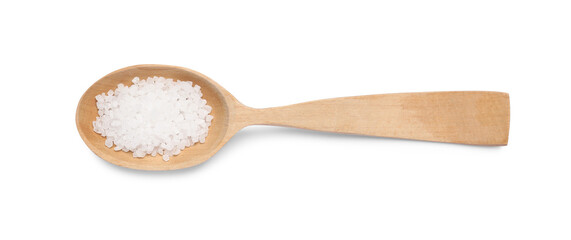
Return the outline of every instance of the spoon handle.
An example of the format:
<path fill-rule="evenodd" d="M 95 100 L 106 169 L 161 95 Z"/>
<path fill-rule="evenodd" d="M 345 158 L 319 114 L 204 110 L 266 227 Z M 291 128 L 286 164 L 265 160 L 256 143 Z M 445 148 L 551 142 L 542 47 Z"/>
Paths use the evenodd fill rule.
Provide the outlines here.
<path fill-rule="evenodd" d="M 437 92 L 407 93 L 372 95 L 337 98 L 313 101 L 280 107 L 261 109 L 250 109 L 241 119 L 247 125 L 271 125 L 284 126 L 330 132 L 396 138 L 478 145 L 507 145 L 509 132 L 510 114 L 509 96 L 507 93 L 479 91 L 460 91 L 456 92 Z"/>

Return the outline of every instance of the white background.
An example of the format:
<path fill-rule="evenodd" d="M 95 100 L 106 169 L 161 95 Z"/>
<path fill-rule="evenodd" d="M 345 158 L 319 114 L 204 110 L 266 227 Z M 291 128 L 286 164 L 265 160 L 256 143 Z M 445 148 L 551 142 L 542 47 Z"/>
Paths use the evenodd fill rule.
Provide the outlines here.
<path fill-rule="evenodd" d="M 0 46 L 2 163 L 0 167 L 0 239 L 519 239 L 571 239 L 571 163 L 568 150 L 570 129 L 568 83 L 571 78 L 571 6 L 569 1 L 403 1 L 205 1 L 199 4 L 191 1 L 3 1 L 0 5 Z M 121 67 L 149 63 L 177 65 L 197 70 L 217 81 L 245 104 L 254 107 L 277 106 L 324 98 L 381 93 L 456 90 L 484 90 L 509 92 L 511 100 L 511 133 L 508 147 L 483 147 L 341 135 L 274 127 L 250 127 L 242 130 L 208 162 L 193 168 L 168 172 L 146 172 L 117 167 L 95 156 L 81 140 L 75 126 L 75 108 L 81 96 L 89 86 L 104 75 Z"/>

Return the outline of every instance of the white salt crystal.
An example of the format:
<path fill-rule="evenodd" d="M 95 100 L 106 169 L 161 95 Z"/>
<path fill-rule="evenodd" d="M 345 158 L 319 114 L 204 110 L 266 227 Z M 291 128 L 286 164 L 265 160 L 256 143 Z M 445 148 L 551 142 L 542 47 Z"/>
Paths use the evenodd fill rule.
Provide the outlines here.
<path fill-rule="evenodd" d="M 133 152 L 133 157 L 143 157 L 149 154 L 153 156 L 162 155 L 164 161 L 168 161 L 171 156 L 179 154 L 181 150 L 198 142 L 204 143 L 213 118 L 210 114 L 212 109 L 202 97 L 200 86 L 191 84 L 192 82 L 169 79 L 162 77 L 155 76 L 142 80 L 136 77 L 132 80 L 133 84 L 129 87 L 119 83 L 118 88 L 96 96 L 98 112 L 99 115 L 93 123 L 94 131 L 106 137 L 105 145 L 110 148 L 115 144 L 115 151 Z"/>
<path fill-rule="evenodd" d="M 110 148 L 111 147 L 113 146 L 113 141 L 112 140 L 108 138 L 107 140 L 106 138 L 105 145 Z"/>

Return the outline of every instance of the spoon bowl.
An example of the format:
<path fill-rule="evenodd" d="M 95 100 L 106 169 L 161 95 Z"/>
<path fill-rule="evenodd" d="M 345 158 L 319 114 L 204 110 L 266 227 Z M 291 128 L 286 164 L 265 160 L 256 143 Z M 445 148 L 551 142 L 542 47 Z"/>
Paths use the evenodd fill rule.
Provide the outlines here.
<path fill-rule="evenodd" d="M 190 167 L 204 162 L 218 151 L 230 137 L 227 138 L 230 112 L 233 105 L 229 102 L 234 101 L 233 97 L 219 85 L 204 75 L 190 69 L 172 66 L 154 65 L 137 65 L 115 71 L 105 76 L 92 85 L 83 95 L 78 105 L 76 113 L 76 122 L 79 133 L 86 144 L 96 155 L 114 164 L 125 167 L 144 170 L 169 170 Z M 143 78 L 158 76 L 184 81 L 190 81 L 200 86 L 203 93 L 203 97 L 212 108 L 211 114 L 213 118 L 205 144 L 196 144 L 184 150 L 178 156 L 172 156 L 170 160 L 165 163 L 160 155 L 153 157 L 149 155 L 142 158 L 134 158 L 131 152 L 115 151 L 104 144 L 105 138 L 94 132 L 92 123 L 98 115 L 95 96 L 115 88 L 121 83 L 127 86 L 132 85 L 131 80 L 135 77 Z"/>
<path fill-rule="evenodd" d="M 137 65 L 120 69 L 105 76 L 93 84 L 84 94 L 79 102 L 76 113 L 76 124 L 80 135 L 88 147 L 97 155 L 108 162 L 125 167 L 144 170 L 170 170 L 191 167 L 204 162 L 212 156 L 239 130 L 250 125 L 274 125 L 330 132 L 407 139 L 476 145 L 497 146 L 507 145 L 509 133 L 510 113 L 509 94 L 500 92 L 478 91 L 429 92 L 383 94 L 326 99 L 273 108 L 256 109 L 245 106 L 239 102 L 227 91 L 211 79 L 193 70 L 181 67 L 164 65 Z M 204 143 L 194 145 L 181 151 L 179 155 L 171 157 L 169 161 L 163 161 L 161 156 L 134 158 L 131 152 L 116 151 L 105 146 L 105 138 L 93 131 L 93 123 L 98 115 L 95 96 L 116 88 L 119 83 L 129 86 L 134 77 L 144 78 L 158 76 L 184 81 L 190 81 L 200 86 L 207 104 L 211 106 L 213 119 Z"/>

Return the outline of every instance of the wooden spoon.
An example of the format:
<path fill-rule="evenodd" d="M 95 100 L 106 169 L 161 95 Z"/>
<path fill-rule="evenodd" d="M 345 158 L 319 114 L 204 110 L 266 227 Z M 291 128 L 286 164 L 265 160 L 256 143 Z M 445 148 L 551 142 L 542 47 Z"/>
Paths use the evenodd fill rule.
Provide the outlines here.
<path fill-rule="evenodd" d="M 250 125 L 276 125 L 339 133 L 442 142 L 490 146 L 507 145 L 508 140 L 510 116 L 509 96 L 507 93 L 478 91 L 407 93 L 372 95 L 327 99 L 274 108 L 256 109 L 245 106 L 238 101 L 227 91 L 211 79 L 195 71 L 181 67 L 161 65 L 137 65 L 118 70 L 107 75 L 95 83 L 84 93 L 77 107 L 76 122 L 79 133 L 86 144 L 94 153 L 105 160 L 117 165 L 134 169 L 151 170 L 169 170 L 185 168 L 197 165 L 209 159 L 239 130 Z M 199 85 L 207 102 L 213 109 L 211 114 L 214 118 L 205 142 L 186 149 L 166 162 L 159 156 L 154 157 L 134 158 L 131 152 L 116 151 L 103 145 L 106 139 L 93 131 L 92 123 L 98 115 L 95 96 L 111 89 L 115 89 L 119 83 L 130 85 L 130 81 L 135 77 L 146 78 L 150 76 L 161 76 L 183 81 L 191 81 Z"/>

